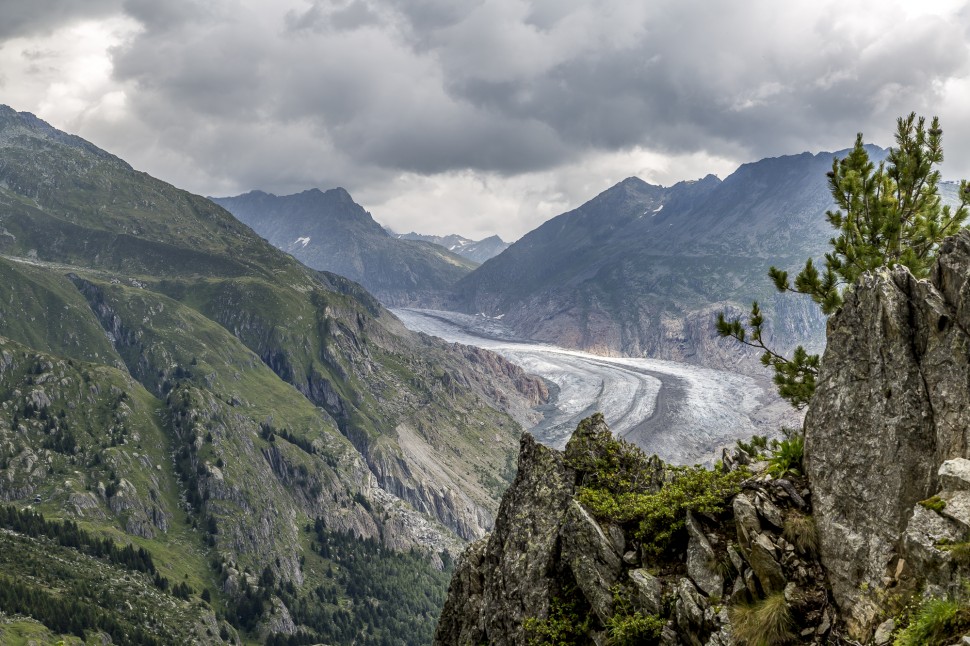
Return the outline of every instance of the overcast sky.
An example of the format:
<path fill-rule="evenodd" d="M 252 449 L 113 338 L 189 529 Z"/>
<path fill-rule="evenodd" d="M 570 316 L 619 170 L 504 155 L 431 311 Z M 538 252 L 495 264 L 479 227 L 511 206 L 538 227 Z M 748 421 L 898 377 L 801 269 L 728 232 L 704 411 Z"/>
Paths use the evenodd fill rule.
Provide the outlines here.
<path fill-rule="evenodd" d="M 713 173 L 724 177 L 744 162 L 781 154 L 847 148 L 859 130 L 872 142 L 889 146 L 896 116 L 913 111 L 943 119 L 946 179 L 970 176 L 970 0 L 964 1 L 569 0 L 1 0 L 0 5 L 0 102 L 35 114 L 126 159 L 139 169 L 202 195 L 231 195 L 257 188 L 283 195 L 313 187 L 343 186 L 381 222 L 398 230 L 480 237 L 497 232 L 509 241 L 630 175 L 664 185 Z"/>

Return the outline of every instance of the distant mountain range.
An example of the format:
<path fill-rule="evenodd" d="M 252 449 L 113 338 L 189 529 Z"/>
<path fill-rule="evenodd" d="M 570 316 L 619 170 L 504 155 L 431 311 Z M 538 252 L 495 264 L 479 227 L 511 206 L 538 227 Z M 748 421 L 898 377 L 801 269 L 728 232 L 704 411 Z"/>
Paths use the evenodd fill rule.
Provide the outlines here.
<path fill-rule="evenodd" d="M 509 247 L 509 243 L 504 242 L 499 236 L 494 235 L 478 241 L 472 240 L 456 234 L 441 236 L 419 234 L 414 232 L 403 234 L 397 233 L 385 226 L 385 230 L 390 235 L 399 239 L 424 241 L 439 245 L 454 253 L 480 264 L 496 256 Z"/>
<path fill-rule="evenodd" d="M 745 164 L 723 181 L 712 175 L 667 187 L 652 185 L 632 176 L 575 209 L 551 219 L 509 246 L 496 236 L 478 242 L 459 236 L 402 235 L 383 228 L 342 189 L 308 191 L 283 198 L 257 191 L 216 201 L 280 248 L 313 267 L 329 270 L 358 281 L 387 304 L 429 306 L 500 318 L 522 337 L 599 352 L 670 359 L 720 368 L 760 371 L 753 354 L 715 335 L 712 323 L 718 310 L 743 315 L 757 299 L 768 313 L 768 332 L 777 348 L 788 351 L 799 342 L 817 350 L 823 344 L 824 320 L 812 303 L 796 296 L 777 294 L 766 275 L 771 265 L 797 271 L 808 257 L 821 257 L 833 232 L 823 214 L 832 204 L 825 177 L 833 158 L 846 152 L 789 155 Z M 877 161 L 887 155 L 884 149 L 870 145 L 869 153 Z M 953 186 L 943 185 L 943 194 L 955 193 Z"/>
<path fill-rule="evenodd" d="M 389 234 L 342 187 L 323 191 L 313 189 L 284 197 L 256 190 L 236 197 L 210 198 L 275 246 L 289 253 L 309 267 L 336 273 L 359 283 L 386 305 L 437 304 L 456 282 L 475 268 L 478 263 L 435 244 L 418 239 L 400 239 Z"/>
<path fill-rule="evenodd" d="M 716 311 L 746 313 L 754 299 L 762 302 L 768 313 L 773 341 L 784 350 L 799 342 L 817 348 L 823 343 L 824 322 L 814 305 L 798 296 L 777 294 L 766 276 L 769 265 L 798 270 L 807 257 L 820 257 L 832 233 L 823 213 L 832 205 L 825 176 L 836 153 L 800 154 L 747 163 L 723 181 L 712 175 L 667 187 L 651 185 L 637 178 L 628 178 L 577 208 L 547 221 L 457 283 L 451 308 L 500 317 L 522 336 L 595 351 L 649 356 L 727 368 L 751 365 L 751 355 L 713 332 Z M 872 146 L 869 153 L 880 159 L 886 151 Z"/>

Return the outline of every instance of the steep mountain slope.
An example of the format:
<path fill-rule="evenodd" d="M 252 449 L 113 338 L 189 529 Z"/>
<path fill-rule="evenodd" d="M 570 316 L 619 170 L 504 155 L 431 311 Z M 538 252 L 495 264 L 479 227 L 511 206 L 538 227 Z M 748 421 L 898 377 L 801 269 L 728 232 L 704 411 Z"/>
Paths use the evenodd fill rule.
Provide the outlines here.
<path fill-rule="evenodd" d="M 391 235 L 399 239 L 424 241 L 433 243 L 443 247 L 454 253 L 480 264 L 496 256 L 509 247 L 509 243 L 504 242 L 500 237 L 496 235 L 477 241 L 455 234 L 440 236 L 420 234 L 414 232 L 403 234 L 396 233 L 386 227 L 384 229 Z"/>
<path fill-rule="evenodd" d="M 545 395 L 544 386 L 492 354 L 411 334 L 360 287 L 336 275 L 314 272 L 268 244 L 218 206 L 131 169 L 126 163 L 29 115 L 0 106 L 0 426 L 0 500 L 33 505 L 50 517 L 73 518 L 90 530 L 149 550 L 163 576 L 186 586 L 177 592 L 207 602 L 197 621 L 205 642 L 230 639 L 237 629 L 254 637 L 305 630 L 315 641 L 419 643 L 427 640 L 442 582 L 434 573 L 462 541 L 481 535 L 490 525 L 508 473 L 522 421 Z M 356 563 L 366 554 L 371 570 L 403 585 L 405 572 L 389 550 L 417 549 L 407 570 L 427 572 L 407 595 L 431 601 L 403 605 L 405 613 L 375 614 L 371 605 L 385 599 Z M 27 582 L 42 596 L 51 588 L 43 577 Z M 218 608 L 233 626 L 216 624 L 212 608 Z"/>
<path fill-rule="evenodd" d="M 831 233 L 823 213 L 831 205 L 825 177 L 834 153 L 803 154 L 745 164 L 723 182 L 713 176 L 668 187 L 652 186 L 634 177 L 625 180 L 576 209 L 550 220 L 457 283 L 455 304 L 465 311 L 504 316 L 504 321 L 525 335 L 576 347 L 694 362 L 715 367 L 729 367 L 741 359 L 736 346 L 718 340 L 713 333 L 713 314 L 722 308 L 745 313 L 755 298 L 767 306 L 776 343 L 787 348 L 797 340 L 819 347 L 823 325 L 814 308 L 801 299 L 777 296 L 765 275 L 770 265 L 798 270 L 808 256 L 820 256 Z M 881 149 L 870 149 L 876 158 L 885 154 Z"/>
<path fill-rule="evenodd" d="M 420 241 L 400 240 L 390 235 L 341 187 L 324 192 L 314 189 L 287 196 L 278 196 L 257 191 L 238 196 L 213 199 L 275 246 L 291 254 L 309 267 L 332 272 L 358 282 L 387 305 L 426 304 L 433 303 L 459 279 L 473 269 L 477 264 L 435 245 Z"/>

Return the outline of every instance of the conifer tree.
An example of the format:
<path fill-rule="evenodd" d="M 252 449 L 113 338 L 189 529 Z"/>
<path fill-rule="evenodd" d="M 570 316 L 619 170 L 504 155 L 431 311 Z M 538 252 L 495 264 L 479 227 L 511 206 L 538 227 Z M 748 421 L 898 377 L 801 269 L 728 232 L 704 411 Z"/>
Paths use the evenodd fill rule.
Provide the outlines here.
<path fill-rule="evenodd" d="M 845 158 L 833 160 L 832 170 L 827 173 L 829 187 L 837 208 L 825 214 L 829 222 L 840 233 L 829 241 L 833 249 L 826 254 L 821 268 L 810 258 L 792 283 L 786 271 L 771 266 L 769 276 L 778 291 L 807 295 L 817 303 L 824 314 L 831 315 L 842 306 L 844 293 L 863 273 L 885 266 L 904 265 L 919 279 L 929 274 L 941 241 L 959 230 L 967 219 L 970 188 L 965 180 L 960 183 L 958 208 L 942 204 L 938 186 L 941 176 L 937 166 L 943 161 L 942 134 L 938 118 L 934 117 L 928 130 L 924 118 L 913 113 L 897 120 L 896 146 L 890 149 L 886 162 L 873 164 L 863 144 L 862 133 L 858 134 L 853 150 Z M 770 349 L 764 341 L 764 318 L 756 301 L 745 325 L 739 318 L 727 319 L 723 312 L 717 315 L 718 334 L 763 351 L 761 363 L 774 369 L 774 380 L 782 397 L 799 409 L 806 405 L 814 392 L 820 355 L 809 353 L 799 345 L 790 359 Z"/>

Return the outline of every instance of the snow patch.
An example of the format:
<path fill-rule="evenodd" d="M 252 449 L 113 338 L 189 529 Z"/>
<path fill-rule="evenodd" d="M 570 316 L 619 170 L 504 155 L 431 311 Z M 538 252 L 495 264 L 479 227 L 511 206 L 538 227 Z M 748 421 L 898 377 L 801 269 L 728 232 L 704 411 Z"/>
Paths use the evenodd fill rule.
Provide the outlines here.
<path fill-rule="evenodd" d="M 294 244 L 301 244 L 304 248 L 308 245 L 310 241 L 310 237 L 298 237 L 295 242 Z"/>

